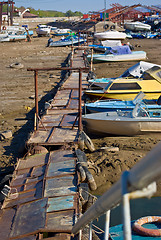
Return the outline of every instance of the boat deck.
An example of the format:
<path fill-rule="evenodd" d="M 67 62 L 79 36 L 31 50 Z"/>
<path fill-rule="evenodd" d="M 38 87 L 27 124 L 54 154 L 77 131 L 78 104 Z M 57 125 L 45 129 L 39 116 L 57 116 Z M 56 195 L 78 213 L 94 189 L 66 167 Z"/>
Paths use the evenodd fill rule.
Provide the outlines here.
<path fill-rule="evenodd" d="M 79 206 L 78 187 L 79 181 L 76 170 L 76 158 L 73 150 L 77 141 L 78 133 L 78 127 L 77 118 L 78 114 L 79 92 L 79 73 L 73 72 L 58 91 L 46 112 L 39 122 L 38 129 L 31 136 L 27 143 L 29 147 L 37 145 L 50 146 L 59 145 L 59 149 L 48 153 L 36 154 L 25 159 L 20 159 L 17 164 L 10 186 L 12 190 L 13 195 L 11 194 L 10 198 L 6 198 L 2 206 L 0 221 L 1 240 L 12 239 L 27 240 L 48 239 L 59 240 L 71 239 L 71 231 L 72 227 L 76 221 L 79 213 Z M 78 54 L 74 55 L 73 64 L 83 65 L 82 51 L 78 51 Z M 86 90 L 87 84 L 86 77 L 87 73 L 82 73 L 82 88 Z"/>

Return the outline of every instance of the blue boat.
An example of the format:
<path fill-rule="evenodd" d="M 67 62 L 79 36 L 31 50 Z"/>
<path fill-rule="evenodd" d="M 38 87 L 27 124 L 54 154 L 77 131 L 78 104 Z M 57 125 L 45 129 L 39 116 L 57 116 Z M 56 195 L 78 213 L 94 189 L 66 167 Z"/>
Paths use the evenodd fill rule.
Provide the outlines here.
<path fill-rule="evenodd" d="M 101 112 L 105 112 L 110 111 L 108 112 L 121 111 L 127 111 L 125 110 L 132 111 L 135 107 L 138 102 L 139 103 L 141 108 L 152 110 L 161 109 L 161 101 L 160 97 L 158 100 L 152 99 L 153 100 L 147 99 L 143 99 L 144 95 L 145 96 L 143 92 L 140 92 L 135 98 L 134 100 L 129 101 L 113 100 L 102 100 L 85 104 L 85 108 L 87 112 L 94 113 Z"/>
<path fill-rule="evenodd" d="M 85 39 L 84 41 L 84 38 L 80 37 L 80 38 L 77 36 L 69 36 L 65 38 L 63 38 L 60 40 L 54 42 L 51 37 L 48 41 L 47 47 L 48 46 L 49 47 L 61 47 L 66 46 L 77 45 L 79 42 L 80 44 L 84 43 Z"/>

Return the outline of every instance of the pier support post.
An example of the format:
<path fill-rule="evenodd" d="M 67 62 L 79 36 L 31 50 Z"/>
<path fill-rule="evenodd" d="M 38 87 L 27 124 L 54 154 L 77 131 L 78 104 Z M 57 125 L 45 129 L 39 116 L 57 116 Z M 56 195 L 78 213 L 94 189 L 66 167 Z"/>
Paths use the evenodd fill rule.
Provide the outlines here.
<path fill-rule="evenodd" d="M 35 89 L 35 105 L 36 119 L 36 129 L 34 130 L 38 130 L 38 118 L 39 116 L 38 111 L 39 113 L 38 104 L 38 72 L 36 69 L 34 72 Z"/>
<path fill-rule="evenodd" d="M 80 68 L 79 73 L 79 110 L 78 108 L 79 116 L 78 127 L 79 131 L 82 131 L 82 72 Z"/>

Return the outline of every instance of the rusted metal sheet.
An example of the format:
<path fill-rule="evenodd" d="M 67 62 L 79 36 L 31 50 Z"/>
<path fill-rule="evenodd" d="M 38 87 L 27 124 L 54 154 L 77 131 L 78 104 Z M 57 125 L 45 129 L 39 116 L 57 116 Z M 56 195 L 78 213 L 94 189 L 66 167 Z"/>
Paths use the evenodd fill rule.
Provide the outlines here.
<path fill-rule="evenodd" d="M 46 226 L 45 230 L 49 232 L 71 232 L 72 227 L 75 223 L 75 214 L 74 210 L 69 210 L 71 211 L 63 211 L 56 213 L 58 212 L 52 213 L 48 213 L 47 215 L 47 219 Z"/>
<path fill-rule="evenodd" d="M 70 174 L 74 174 L 75 172 L 75 161 L 73 160 L 69 160 L 69 161 L 53 163 L 54 162 L 50 162 L 48 169 L 47 176 L 48 177 L 52 177 Z"/>
<path fill-rule="evenodd" d="M 76 124 L 74 125 L 75 127 L 78 126 L 78 121 L 75 122 L 75 121 L 77 117 L 78 116 L 70 115 L 64 115 L 64 117 L 60 125 L 62 127 L 68 127 L 68 128 L 73 126 L 74 122 Z"/>
<path fill-rule="evenodd" d="M 74 209 L 76 206 L 75 200 L 76 201 L 75 197 L 71 195 L 72 196 L 65 196 L 61 197 L 49 198 L 48 201 L 47 213 L 55 211 L 61 211 L 63 210 Z"/>
<path fill-rule="evenodd" d="M 13 220 L 15 216 L 16 212 L 16 208 L 12 208 L 14 209 L 1 210 L 0 215 L 0 239 L 4 240 L 8 240 L 9 239 L 9 235 L 11 230 L 11 226 L 13 222 Z"/>
<path fill-rule="evenodd" d="M 66 177 L 61 177 L 57 178 L 47 179 L 45 185 L 45 189 L 44 196 L 47 197 L 54 197 L 59 196 L 72 195 L 76 194 L 77 190 L 77 181 L 76 176 L 64 176 Z"/>
<path fill-rule="evenodd" d="M 10 235 L 10 238 L 13 239 L 19 236 L 20 237 L 24 237 L 28 235 L 34 234 L 40 231 L 45 228 L 46 215 L 47 199 L 45 198 L 40 200 L 26 204 L 23 205 L 18 208 Z"/>
<path fill-rule="evenodd" d="M 65 151 L 61 150 L 61 152 L 59 149 L 58 151 L 50 152 L 50 162 L 54 163 L 67 161 L 75 159 L 73 160 L 76 160 L 76 157 L 74 155 L 72 150 L 63 150 Z"/>

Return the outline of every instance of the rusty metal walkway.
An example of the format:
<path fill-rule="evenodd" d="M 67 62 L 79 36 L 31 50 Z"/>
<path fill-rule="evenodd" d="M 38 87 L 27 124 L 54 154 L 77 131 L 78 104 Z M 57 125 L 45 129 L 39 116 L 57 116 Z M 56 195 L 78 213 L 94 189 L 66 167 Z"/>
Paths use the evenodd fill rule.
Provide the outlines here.
<path fill-rule="evenodd" d="M 37 128 L 28 141 L 29 146 L 37 145 L 50 146 L 61 145 L 61 149 L 42 154 L 36 154 L 26 159 L 20 159 L 14 172 L 12 180 L 10 184 L 11 190 L 11 194 L 5 200 L 1 209 L 0 224 L 1 239 L 5 240 L 10 239 L 29 240 L 48 239 L 52 240 L 71 239 L 71 231 L 72 227 L 76 221 L 79 213 L 79 204 L 78 187 L 79 181 L 76 170 L 76 158 L 74 152 L 75 144 L 77 143 L 78 131 L 78 112 L 80 100 L 79 99 L 79 83 L 80 73 L 74 71 L 64 83 L 58 91 L 46 113 L 39 121 Z M 78 51 L 73 60 L 73 64 L 85 67 L 83 64 L 82 52 Z M 82 90 L 88 86 L 86 79 L 88 73 L 82 73 Z"/>

